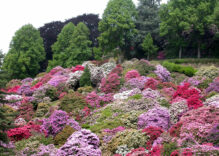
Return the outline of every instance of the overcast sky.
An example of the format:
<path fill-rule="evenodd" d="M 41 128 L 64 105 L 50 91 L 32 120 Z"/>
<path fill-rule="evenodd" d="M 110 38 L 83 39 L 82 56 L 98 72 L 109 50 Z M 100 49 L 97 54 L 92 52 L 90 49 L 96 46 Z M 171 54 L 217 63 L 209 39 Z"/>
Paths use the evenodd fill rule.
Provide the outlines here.
<path fill-rule="evenodd" d="M 89 14 L 90 13 L 99 14 L 99 17 L 101 17 L 105 8 L 107 4 L 108 0 L 0 0 L 0 18 L 1 22 L 0 27 L 0 49 L 2 49 L 4 53 L 8 52 L 10 42 L 15 32 L 25 24 L 31 24 L 35 27 L 38 28 L 42 26 L 47 23 L 54 21 L 63 21 L 67 19 L 81 15 L 85 13 Z M 132 0 L 137 6 L 138 0 Z M 165 2 L 168 0 L 163 0 L 161 1 Z"/>

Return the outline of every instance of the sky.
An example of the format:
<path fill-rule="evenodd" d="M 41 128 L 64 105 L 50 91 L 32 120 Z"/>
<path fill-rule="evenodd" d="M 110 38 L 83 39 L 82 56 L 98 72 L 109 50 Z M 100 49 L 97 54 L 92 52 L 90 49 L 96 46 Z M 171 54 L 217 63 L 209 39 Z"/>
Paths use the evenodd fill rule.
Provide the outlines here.
<path fill-rule="evenodd" d="M 99 14 L 99 17 L 101 17 L 107 4 L 108 0 L 0 0 L 0 18 L 1 22 L 0 27 L 0 49 L 4 52 L 2 53 L 7 53 L 9 49 L 10 42 L 16 31 L 26 24 L 32 24 L 36 28 L 40 27 L 47 23 L 54 21 L 64 21 L 67 19 L 69 19 L 85 13 L 87 14 L 91 13 L 95 14 Z M 133 1 L 137 7 L 138 0 L 133 0 Z M 162 0 L 163 3 L 166 3 L 167 0 Z"/>

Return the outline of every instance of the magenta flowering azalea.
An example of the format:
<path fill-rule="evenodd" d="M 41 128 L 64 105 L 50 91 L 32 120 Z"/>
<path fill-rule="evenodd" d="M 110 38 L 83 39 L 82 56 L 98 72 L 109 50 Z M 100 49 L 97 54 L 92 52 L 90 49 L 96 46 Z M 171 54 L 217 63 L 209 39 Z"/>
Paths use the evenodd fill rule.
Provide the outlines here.
<path fill-rule="evenodd" d="M 131 70 L 127 72 L 125 76 L 125 80 L 127 81 L 133 78 L 141 77 L 140 76 L 140 75 L 138 71 L 136 70 Z"/>

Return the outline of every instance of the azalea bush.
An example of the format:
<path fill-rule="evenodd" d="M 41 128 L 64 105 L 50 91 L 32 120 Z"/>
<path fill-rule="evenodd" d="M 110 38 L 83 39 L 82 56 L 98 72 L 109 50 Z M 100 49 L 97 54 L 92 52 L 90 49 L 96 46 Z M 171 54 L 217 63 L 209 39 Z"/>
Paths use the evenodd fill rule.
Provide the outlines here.
<path fill-rule="evenodd" d="M 108 76 L 108 77 L 102 79 L 101 82 L 100 88 L 102 92 L 107 93 L 112 93 L 118 90 L 120 85 L 120 76 L 119 78 L 118 74 L 114 73 L 109 75 Z"/>
<path fill-rule="evenodd" d="M 133 78 L 141 77 L 140 76 L 140 75 L 138 71 L 136 70 L 131 70 L 127 72 L 125 76 L 125 80 L 127 81 Z"/>

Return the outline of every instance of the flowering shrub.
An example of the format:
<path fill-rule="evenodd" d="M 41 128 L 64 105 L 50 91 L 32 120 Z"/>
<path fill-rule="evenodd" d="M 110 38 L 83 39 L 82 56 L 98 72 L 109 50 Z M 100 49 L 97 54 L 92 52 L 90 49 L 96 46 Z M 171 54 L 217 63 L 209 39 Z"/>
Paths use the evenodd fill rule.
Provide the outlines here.
<path fill-rule="evenodd" d="M 151 88 L 148 88 L 143 91 L 142 92 L 143 97 L 146 98 L 152 98 L 152 99 L 156 98 L 160 98 L 161 96 L 159 92 L 160 91 L 149 89 Z"/>
<path fill-rule="evenodd" d="M 32 130 L 37 131 L 39 132 L 40 130 L 40 126 L 38 125 L 33 124 L 35 123 L 31 123 L 22 127 L 16 128 L 15 128 L 8 130 L 7 133 L 8 137 L 12 140 L 17 141 L 24 139 L 28 139 L 32 134 L 31 133 Z"/>
<path fill-rule="evenodd" d="M 84 67 L 80 65 L 76 65 L 75 68 L 73 68 L 72 72 L 75 73 L 73 72 L 79 71 L 83 71 L 84 69 Z"/>
<path fill-rule="evenodd" d="M 183 123 L 181 122 L 177 122 L 176 124 L 172 126 L 169 130 L 170 135 L 173 137 L 179 137 L 180 135 L 180 131 Z"/>
<path fill-rule="evenodd" d="M 119 64 L 109 73 L 111 74 L 115 73 L 119 75 L 120 77 L 122 75 L 123 69 L 121 65 Z"/>
<path fill-rule="evenodd" d="M 150 136 L 150 140 L 146 143 L 146 149 L 149 149 L 147 150 L 151 149 L 154 139 L 155 141 L 161 134 L 162 132 L 163 134 L 163 129 L 159 127 L 156 127 L 150 126 L 142 130 L 142 132 L 149 136 Z"/>
<path fill-rule="evenodd" d="M 158 54 L 157 59 L 161 60 L 165 58 L 165 55 L 164 51 L 159 51 Z"/>
<path fill-rule="evenodd" d="M 170 81 L 171 78 L 170 73 L 166 68 L 161 65 L 157 65 L 156 68 L 156 70 L 154 71 L 157 76 L 164 82 L 166 82 Z"/>
<path fill-rule="evenodd" d="M 137 88 L 141 90 L 143 90 L 145 86 L 145 84 L 148 80 L 150 78 L 148 78 L 144 76 L 140 76 L 142 77 L 133 78 L 129 79 L 125 84 L 125 86 L 126 86 L 131 89 Z"/>
<path fill-rule="evenodd" d="M 11 93 L 16 93 L 21 86 L 15 86 L 12 88 L 8 89 L 8 91 L 6 92 Z"/>
<path fill-rule="evenodd" d="M 22 126 L 26 125 L 26 121 L 22 118 L 17 118 L 14 122 L 15 125 L 18 126 Z"/>
<path fill-rule="evenodd" d="M 161 108 L 157 107 L 159 108 L 154 108 L 145 113 L 144 113 L 139 116 L 138 123 L 138 128 L 146 128 L 150 126 L 160 127 L 161 128 L 165 130 L 167 130 L 169 128 L 170 122 L 170 118 L 168 110 L 164 108 Z"/>
<path fill-rule="evenodd" d="M 204 77 L 208 79 L 213 79 L 217 77 L 219 73 L 219 72 L 218 68 L 214 66 L 209 66 L 211 67 L 207 66 L 205 67 L 203 67 L 199 68 L 199 69 L 195 74 L 195 75 L 200 77 Z"/>
<path fill-rule="evenodd" d="M 107 62 L 109 63 L 105 63 L 102 65 L 100 67 L 103 72 L 104 77 L 106 77 L 110 72 L 111 74 L 111 72 L 116 66 L 115 62 Z"/>
<path fill-rule="evenodd" d="M 70 155 L 81 156 L 101 156 L 101 151 L 99 148 L 99 139 L 96 134 L 92 133 L 89 130 L 83 129 L 80 131 L 78 131 L 74 133 L 69 137 L 67 141 L 58 151 L 57 155 L 62 156 Z"/>
<path fill-rule="evenodd" d="M 197 86 L 201 83 L 202 83 L 203 80 L 199 80 L 194 77 L 191 77 L 186 79 L 180 84 L 187 83 L 188 83 L 192 85 L 193 86 Z"/>
<path fill-rule="evenodd" d="M 102 92 L 107 93 L 111 93 L 117 91 L 119 89 L 120 81 L 120 76 L 119 78 L 118 74 L 114 73 L 112 74 L 110 74 L 107 78 L 103 78 L 101 81 L 101 85 L 100 87 Z"/>
<path fill-rule="evenodd" d="M 186 113 L 181 117 L 180 121 L 183 123 L 181 129 L 180 138 L 182 139 L 188 136 L 189 135 L 194 136 L 194 137 L 197 142 L 201 142 L 205 141 L 205 140 L 213 126 L 219 122 L 219 114 L 218 116 L 219 109 L 217 108 L 208 106 L 208 107 L 205 106 L 194 110 L 191 110 Z"/>
<path fill-rule="evenodd" d="M 210 84 L 209 86 L 206 90 L 207 94 L 208 93 L 213 91 L 219 93 L 219 81 L 215 81 L 211 83 Z"/>
<path fill-rule="evenodd" d="M 60 132 L 66 125 L 70 125 L 73 128 L 77 130 L 80 130 L 80 127 L 76 121 L 72 120 L 68 121 L 69 117 L 66 112 L 65 112 L 61 110 L 58 110 L 54 111 L 52 115 L 47 119 L 44 119 L 43 122 L 43 126 L 42 124 L 41 129 L 47 136 L 50 135 L 54 136 Z"/>
<path fill-rule="evenodd" d="M 173 98 L 174 99 L 178 97 L 181 97 L 187 100 L 187 104 L 189 108 L 197 109 L 198 108 L 203 106 L 203 104 L 201 100 L 199 99 L 201 98 L 200 94 L 198 90 L 194 88 L 190 88 L 189 89 L 190 85 L 189 83 L 185 83 L 181 86 L 178 86 L 177 89 L 178 90 L 174 93 Z"/>
<path fill-rule="evenodd" d="M 66 82 L 68 78 L 66 76 L 58 75 L 57 76 L 53 76 L 47 83 L 48 84 L 51 86 L 56 87 L 61 84 Z"/>
<path fill-rule="evenodd" d="M 6 88 L 9 89 L 16 87 L 14 86 L 19 86 L 23 83 L 19 80 L 17 79 L 13 79 L 6 84 Z"/>
<path fill-rule="evenodd" d="M 18 94 L 22 95 L 31 96 L 33 93 L 32 89 L 31 91 L 31 86 L 28 84 L 24 84 L 21 86 L 20 87 L 17 91 Z"/>
<path fill-rule="evenodd" d="M 125 76 L 125 80 L 127 81 L 133 78 L 141 77 L 140 76 L 140 75 L 138 71 L 136 70 L 131 70 L 127 72 Z"/>
<path fill-rule="evenodd" d="M 209 133 L 207 137 L 207 141 L 212 143 L 215 145 L 213 146 L 219 147 L 219 123 L 216 123 L 212 128 Z"/>
<path fill-rule="evenodd" d="M 204 104 L 208 106 L 213 106 L 219 108 L 219 94 L 218 94 L 214 96 L 213 96 L 210 98 L 206 99 L 206 100 Z"/>
<path fill-rule="evenodd" d="M 43 85 L 43 83 L 42 82 L 37 82 L 33 87 L 32 85 L 31 90 L 33 90 L 37 89 Z"/>
<path fill-rule="evenodd" d="M 19 116 L 21 118 L 25 119 L 26 121 L 30 121 L 34 115 L 34 111 L 33 106 L 31 103 L 29 103 L 27 98 L 24 98 L 21 105 L 19 107 L 18 112 L 20 113 Z"/>
<path fill-rule="evenodd" d="M 21 84 L 30 83 L 34 80 L 31 78 L 26 78 L 22 80 L 21 83 L 23 83 Z"/>
<path fill-rule="evenodd" d="M 150 88 L 154 90 L 157 89 L 158 83 L 158 81 L 152 78 L 150 78 L 146 81 L 145 85 L 144 89 L 145 87 L 145 89 Z"/>

